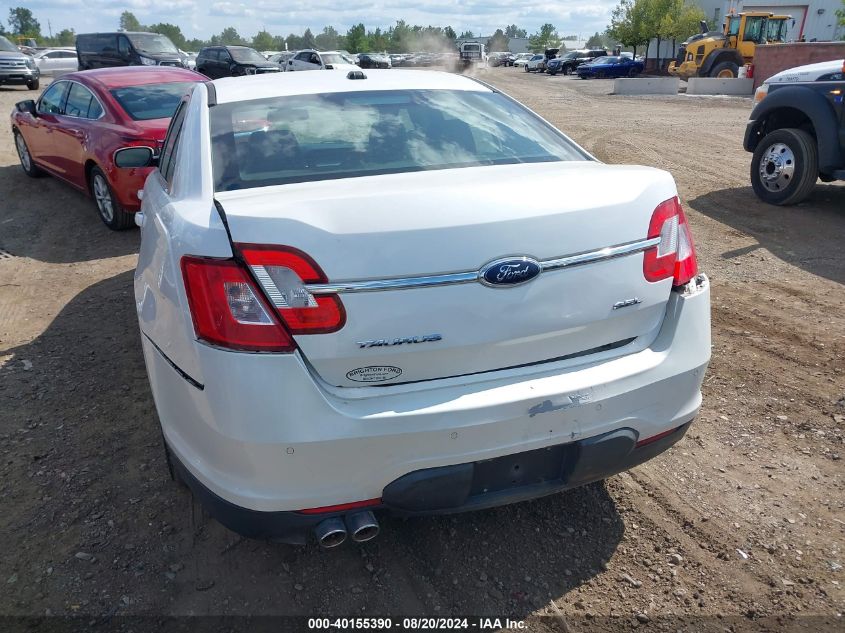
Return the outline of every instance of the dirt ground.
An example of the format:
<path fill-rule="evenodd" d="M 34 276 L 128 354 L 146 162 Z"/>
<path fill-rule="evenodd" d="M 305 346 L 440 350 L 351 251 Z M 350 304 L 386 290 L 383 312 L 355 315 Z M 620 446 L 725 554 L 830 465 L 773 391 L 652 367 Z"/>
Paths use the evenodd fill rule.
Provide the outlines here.
<path fill-rule="evenodd" d="M 379 539 L 326 551 L 245 540 L 192 512 L 189 494 L 168 479 L 155 412 L 142 360 L 131 285 L 139 239 L 138 230 L 115 234 L 100 224 L 90 200 L 51 178 L 31 180 L 20 171 L 8 124 L 0 133 L 0 616 L 80 615 L 91 627 L 120 615 L 484 615 L 528 619 L 529 630 L 842 630 L 845 601 L 845 442 L 845 186 L 819 183 L 810 200 L 792 209 L 775 208 L 758 203 L 748 183 L 749 156 L 741 146 L 750 98 L 612 97 L 610 82 L 530 75 L 508 67 L 485 70 L 482 77 L 523 101 L 605 162 L 650 164 L 673 172 L 693 229 L 701 268 L 712 279 L 713 351 L 701 414 L 683 441 L 661 457 L 604 483 L 531 502 L 478 513 L 410 520 L 384 519 Z M 0 112 L 33 93 L 0 87 Z"/>

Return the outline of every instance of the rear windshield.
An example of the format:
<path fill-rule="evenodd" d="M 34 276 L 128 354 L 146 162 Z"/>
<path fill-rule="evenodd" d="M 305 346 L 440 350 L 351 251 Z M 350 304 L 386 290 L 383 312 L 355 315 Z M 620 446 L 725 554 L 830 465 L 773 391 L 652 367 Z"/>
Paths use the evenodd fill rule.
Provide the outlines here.
<path fill-rule="evenodd" d="M 183 96 L 189 91 L 194 82 L 176 82 L 170 83 L 156 84 L 126 87 L 111 90 L 111 93 L 120 105 L 133 120 L 150 120 L 171 117 Z"/>
<path fill-rule="evenodd" d="M 178 50 L 168 37 L 158 34 L 145 33 L 145 34 L 134 33 L 127 35 L 135 48 L 140 52 L 153 54 L 170 53 L 178 54 Z"/>
<path fill-rule="evenodd" d="M 587 156 L 568 140 L 525 108 L 497 93 L 441 90 L 415 91 L 410 90 L 315 94 L 263 99 L 220 104 L 210 110 L 215 186 L 217 192 L 280 184 L 382 174 L 488 165 L 587 160 Z"/>
<path fill-rule="evenodd" d="M 238 48 L 234 47 L 228 49 L 233 59 L 238 63 L 259 64 L 266 64 L 267 60 L 262 55 L 252 48 Z"/>

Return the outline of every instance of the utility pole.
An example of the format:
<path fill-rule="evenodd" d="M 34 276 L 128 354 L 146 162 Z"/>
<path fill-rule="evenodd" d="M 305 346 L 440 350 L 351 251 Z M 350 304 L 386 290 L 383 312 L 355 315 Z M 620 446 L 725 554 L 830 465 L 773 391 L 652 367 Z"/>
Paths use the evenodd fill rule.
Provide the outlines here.
<path fill-rule="evenodd" d="M 51 23 L 49 19 L 48 20 L 48 27 L 49 37 L 52 38 L 52 32 Z"/>

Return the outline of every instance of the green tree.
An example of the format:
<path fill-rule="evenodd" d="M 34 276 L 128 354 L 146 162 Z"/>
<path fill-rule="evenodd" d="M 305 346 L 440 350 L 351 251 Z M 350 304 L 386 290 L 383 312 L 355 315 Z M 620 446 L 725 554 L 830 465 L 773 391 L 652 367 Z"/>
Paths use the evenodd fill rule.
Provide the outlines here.
<path fill-rule="evenodd" d="M 309 27 L 305 31 L 302 36 L 303 44 L 303 48 L 316 48 L 316 43 L 315 38 Z"/>
<path fill-rule="evenodd" d="M 513 24 L 506 27 L 504 32 L 506 37 L 510 38 L 523 38 L 527 37 L 527 30 L 520 28 L 517 25 Z"/>
<path fill-rule="evenodd" d="M 186 40 L 185 47 L 187 47 L 183 50 L 194 52 L 197 52 L 201 49 L 208 45 L 208 42 L 204 40 L 196 38 Z"/>
<path fill-rule="evenodd" d="M 475 36 L 472 30 L 468 30 L 463 32 L 459 35 L 458 39 L 471 39 L 475 37 Z"/>
<path fill-rule="evenodd" d="M 129 11 L 123 11 L 120 16 L 119 23 L 119 28 L 128 31 L 143 31 L 144 28 L 134 14 Z"/>
<path fill-rule="evenodd" d="M 54 38 L 56 46 L 73 46 L 75 42 L 76 35 L 74 29 L 69 29 L 65 28 L 58 32 Z"/>
<path fill-rule="evenodd" d="M 353 53 L 365 52 L 369 51 L 368 43 L 365 26 L 361 23 L 353 26 L 347 31 L 346 38 L 346 45 L 348 50 Z"/>
<path fill-rule="evenodd" d="M 489 51 L 493 52 L 496 51 L 508 51 L 509 38 L 505 34 L 502 29 L 497 29 L 493 35 L 488 41 L 487 47 Z"/>
<path fill-rule="evenodd" d="M 586 45 L 587 48 L 596 49 L 605 47 L 605 43 L 603 35 L 597 32 L 587 40 Z"/>
<path fill-rule="evenodd" d="M 631 47 L 636 56 L 637 47 L 648 44 L 650 37 L 645 31 L 643 4 L 638 5 L 636 0 L 620 0 L 619 4 L 611 12 L 611 22 L 606 32 L 609 38 L 625 47 Z"/>
<path fill-rule="evenodd" d="M 303 38 L 300 36 L 292 33 L 286 38 L 287 50 L 294 51 L 302 49 L 307 47 L 303 44 Z"/>
<path fill-rule="evenodd" d="M 539 31 L 529 37 L 529 49 L 533 52 L 537 53 L 545 51 L 546 49 L 560 47 L 561 40 L 554 26 L 549 23 L 542 25 Z"/>
<path fill-rule="evenodd" d="M 334 50 L 338 48 L 338 44 L 339 34 L 335 28 L 331 26 L 326 26 L 321 33 L 318 34 L 315 38 L 316 48 L 323 50 Z"/>
<path fill-rule="evenodd" d="M 234 27 L 227 27 L 221 32 L 219 36 L 213 36 L 212 39 L 217 38 L 217 44 L 222 45 L 244 45 L 245 41 L 240 35 Z"/>
<path fill-rule="evenodd" d="M 265 30 L 261 30 L 253 37 L 251 45 L 253 48 L 259 51 L 274 50 L 274 39 L 272 35 Z"/>
<path fill-rule="evenodd" d="M 176 47 L 183 50 L 186 48 L 186 40 L 179 26 L 167 23 L 160 23 L 147 26 L 146 28 L 149 32 L 161 34 L 167 36 Z"/>
<path fill-rule="evenodd" d="M 836 10 L 836 14 L 838 18 L 838 25 L 845 28 L 845 0 L 842 0 L 843 8 Z M 841 37 L 842 40 L 845 40 L 845 30 L 843 30 Z"/>
<path fill-rule="evenodd" d="M 443 30 L 443 35 L 453 46 L 457 36 L 454 30 L 451 26 L 446 26 Z M 842 1 L 845 2 L 845 0 Z"/>
<path fill-rule="evenodd" d="M 9 16 L 8 23 L 12 33 L 33 38 L 41 38 L 40 23 L 34 17 L 30 9 L 23 7 L 9 8 Z"/>
<path fill-rule="evenodd" d="M 367 34 L 368 50 L 375 52 L 379 52 L 386 51 L 389 47 L 390 43 L 390 39 L 387 34 L 377 27 L 374 31 L 369 31 Z"/>

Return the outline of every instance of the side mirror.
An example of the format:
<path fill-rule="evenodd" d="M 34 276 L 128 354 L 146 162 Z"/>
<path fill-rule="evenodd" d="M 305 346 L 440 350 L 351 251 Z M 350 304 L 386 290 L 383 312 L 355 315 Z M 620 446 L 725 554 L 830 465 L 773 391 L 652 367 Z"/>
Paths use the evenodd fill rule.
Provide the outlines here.
<path fill-rule="evenodd" d="M 24 100 L 26 101 L 17 102 L 15 106 L 18 111 L 24 113 L 28 113 L 35 117 L 37 116 L 37 112 L 36 105 L 34 100 Z"/>
<path fill-rule="evenodd" d="M 114 154 L 114 162 L 117 167 L 122 168 L 135 168 L 152 167 L 158 165 L 158 156 L 156 156 L 152 148 L 146 147 L 128 147 L 117 150 Z"/>

